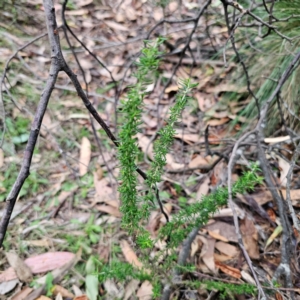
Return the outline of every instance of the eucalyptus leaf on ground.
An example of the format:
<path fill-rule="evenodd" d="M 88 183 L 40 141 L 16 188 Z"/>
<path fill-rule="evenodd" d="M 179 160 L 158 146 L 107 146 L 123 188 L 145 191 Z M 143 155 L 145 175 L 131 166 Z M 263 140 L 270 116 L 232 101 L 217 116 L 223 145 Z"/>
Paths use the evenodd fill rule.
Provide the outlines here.
<path fill-rule="evenodd" d="M 89 299 L 90 300 L 97 300 L 98 295 L 99 293 L 98 286 L 99 284 L 98 279 L 96 275 L 88 274 L 85 279 L 85 281 L 86 293 Z"/>

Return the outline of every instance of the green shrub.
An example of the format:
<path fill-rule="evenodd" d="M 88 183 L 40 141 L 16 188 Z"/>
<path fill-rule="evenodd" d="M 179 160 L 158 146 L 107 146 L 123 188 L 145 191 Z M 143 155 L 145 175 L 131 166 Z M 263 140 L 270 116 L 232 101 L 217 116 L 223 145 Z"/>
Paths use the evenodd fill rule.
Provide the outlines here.
<path fill-rule="evenodd" d="M 171 274 L 172 269 L 176 267 L 177 256 L 175 249 L 193 228 L 207 223 L 209 219 L 219 208 L 227 203 L 228 195 L 227 187 L 219 188 L 213 193 L 192 204 L 183 206 L 177 214 L 172 215 L 172 219 L 167 222 L 160 230 L 158 238 L 168 241 L 168 248 L 170 252 L 166 255 L 159 251 L 156 256 L 150 260 L 148 254 L 154 244 L 149 233 L 144 227 L 154 206 L 154 198 L 159 202 L 156 184 L 160 182 L 166 163 L 166 156 L 172 145 L 175 131 L 174 126 L 179 119 L 182 111 L 190 98 L 191 90 L 198 84 L 192 84 L 190 80 L 179 81 L 180 87 L 175 103 L 171 109 L 166 124 L 159 132 L 159 137 L 154 144 L 154 157 L 145 182 L 148 189 L 146 197 L 137 193 L 137 163 L 140 152 L 135 136 L 139 131 L 143 106 L 143 100 L 146 94 L 146 86 L 152 83 L 157 74 L 159 63 L 159 47 L 164 40 L 158 39 L 155 43 L 146 42 L 146 47 L 142 51 L 135 75 L 137 80 L 136 84 L 130 87 L 126 100 L 122 101 L 122 110 L 124 124 L 120 129 L 118 155 L 121 167 L 120 174 L 121 185 L 119 189 L 121 198 L 122 225 L 134 239 L 141 251 L 142 259 L 151 270 L 151 274 L 136 270 L 131 265 L 118 263 L 110 264 L 108 271 L 104 265 L 98 279 L 102 281 L 109 276 L 118 280 L 125 280 L 129 277 L 152 281 L 156 295 L 159 294 L 160 285 L 158 284 L 161 274 Z M 255 185 L 261 183 L 262 178 L 257 175 L 259 170 L 257 165 L 253 163 L 249 171 L 244 172 L 242 176 L 232 185 L 232 194 L 244 193 L 248 190 L 253 190 Z M 248 285 L 242 286 L 223 286 L 218 288 L 223 294 L 230 290 L 247 292 Z M 164 254 L 165 259 L 163 264 L 158 265 L 159 257 Z M 216 285 L 206 285 L 213 289 L 218 289 Z M 253 293 L 253 289 L 249 288 L 249 293 Z"/>

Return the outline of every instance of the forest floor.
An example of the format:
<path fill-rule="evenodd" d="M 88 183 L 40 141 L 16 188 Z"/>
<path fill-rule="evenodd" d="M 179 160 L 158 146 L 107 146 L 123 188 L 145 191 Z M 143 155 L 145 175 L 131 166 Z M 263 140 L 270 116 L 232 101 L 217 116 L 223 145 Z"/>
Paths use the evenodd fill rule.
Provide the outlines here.
<path fill-rule="evenodd" d="M 99 138 L 97 142 L 94 135 L 89 114 L 66 75 L 60 74 L 51 97 L 34 154 L 29 177 L 22 188 L 12 216 L 0 257 L 0 299 L 28 299 L 28 295 L 44 285 L 45 289 L 39 293 L 38 299 L 98 299 L 152 299 L 151 282 L 132 279 L 121 280 L 106 278 L 101 282 L 101 275 L 113 261 L 126 262 L 136 266 L 144 263 L 130 236 L 121 227 L 121 217 L 118 187 L 119 166 L 115 147 L 98 124 L 94 124 Z M 144 102 L 143 123 L 137 137 L 142 153 L 138 166 L 146 172 L 153 157 L 153 140 L 178 91 L 178 80 L 190 78 L 199 85 L 193 90 L 193 98 L 183 112 L 181 121 L 177 124 L 174 144 L 168 156 L 163 180 L 159 185 L 160 197 L 169 216 L 176 214 L 181 208 L 191 204 L 220 187 L 227 187 L 227 164 L 230 152 L 246 120 L 238 115 L 250 100 L 246 87 L 235 86 L 229 76 L 236 70 L 232 50 L 226 51 L 228 66 L 224 67 L 223 50 L 229 38 L 220 5 L 212 6 L 199 22 L 185 57 L 181 57 L 179 52 L 185 45 L 194 23 L 162 24 L 151 33 L 151 40 L 160 35 L 168 38 L 162 49 L 168 54 L 162 56 L 157 84 L 148 87 L 149 92 Z M 78 59 L 85 73 L 86 83 L 60 28 L 59 32 L 64 56 L 84 87 L 88 84 L 89 98 L 112 131 L 117 134 L 123 117 L 116 113 L 119 101 L 125 97 L 129 86 L 134 83 L 135 60 L 151 28 L 164 18 L 193 18 L 204 1 L 172 1 L 163 9 L 152 1 L 118 0 L 114 1 L 72 0 L 67 6 L 66 17 L 69 25 L 76 35 L 106 65 L 106 70 L 71 36 L 70 39 Z M 18 174 L 34 114 L 49 71 L 50 60 L 48 39 L 46 35 L 20 51 L 10 63 L 3 95 L 6 129 L 3 146 L 0 150 L 0 217 L 3 212 L 6 198 Z M 235 284 L 256 283 L 239 247 L 232 210 L 224 205 L 199 232 L 192 244 L 187 262 L 195 268 L 184 275 L 184 280 L 204 279 Z M 248 195 L 237 195 L 234 202 L 243 242 L 263 286 L 270 286 L 272 278 L 281 260 L 281 230 L 277 209 L 269 190 L 263 184 Z M 7 60 L 19 48 L 46 31 L 44 11 L 41 0 L 15 2 L 15 9 L 8 3 L 0 13 L 0 58 L 1 74 Z M 171 299 L 220 299 L 220 289 L 193 288 L 183 283 L 174 287 Z M 278 185 L 285 196 L 284 181 L 291 164 L 283 157 L 275 154 L 270 159 Z M 248 162 L 256 160 L 252 146 L 248 145 L 232 171 L 232 182 L 236 181 L 247 168 Z M 166 221 L 158 207 L 151 214 L 147 228 L 154 237 Z M 287 290 L 277 287 L 268 291 L 270 299 L 288 299 Z M 256 299 L 253 295 L 231 293 L 226 290 L 226 299 Z M 300 189 L 291 190 L 291 198 L 294 208 L 299 207 Z M 166 241 L 158 241 L 151 255 L 166 248 Z M 60 26 L 62 5 L 55 1 L 56 14 Z M 279 140 L 277 136 L 265 141 L 266 148 Z M 293 257 L 293 273 L 298 274 L 297 257 Z M 300 292 L 299 277 L 295 275 L 295 292 Z M 294 231 L 294 246 L 298 247 L 299 236 Z M 281 146 L 288 151 L 291 147 L 287 144 Z M 54 285 L 52 272 L 56 269 Z"/>

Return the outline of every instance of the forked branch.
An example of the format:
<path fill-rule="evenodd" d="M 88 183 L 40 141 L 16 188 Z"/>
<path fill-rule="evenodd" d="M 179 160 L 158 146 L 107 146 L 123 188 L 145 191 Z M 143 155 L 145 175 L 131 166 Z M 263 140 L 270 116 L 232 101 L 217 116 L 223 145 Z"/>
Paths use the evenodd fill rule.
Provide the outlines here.
<path fill-rule="evenodd" d="M 9 222 L 19 193 L 26 179 L 30 173 L 30 167 L 34 150 L 39 134 L 43 118 L 59 72 L 63 71 L 68 75 L 76 89 L 78 95 L 82 100 L 86 107 L 116 146 L 119 146 L 118 141 L 104 121 L 100 116 L 86 95 L 79 82 L 76 75 L 67 64 L 62 54 L 58 32 L 58 30 L 53 2 L 53 0 L 43 0 L 45 12 L 47 28 L 51 51 L 51 63 L 49 75 L 46 84 L 46 86 L 41 96 L 31 129 L 28 141 L 26 146 L 20 171 L 14 184 L 6 200 L 6 204 L 0 224 L 0 247 L 2 246 Z M 145 180 L 148 176 L 137 167 L 137 171 Z"/>

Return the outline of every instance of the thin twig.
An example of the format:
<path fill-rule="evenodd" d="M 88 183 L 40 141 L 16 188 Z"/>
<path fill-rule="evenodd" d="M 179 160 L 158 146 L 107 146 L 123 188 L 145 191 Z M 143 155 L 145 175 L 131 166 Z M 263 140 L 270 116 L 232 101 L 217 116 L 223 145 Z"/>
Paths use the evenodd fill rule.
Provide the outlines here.
<path fill-rule="evenodd" d="M 0 149 L 3 145 L 5 132 L 6 132 L 5 113 L 4 103 L 3 101 L 2 86 L 6 77 L 6 74 L 8 70 L 9 65 L 12 59 L 15 58 L 18 53 L 36 41 L 42 38 L 48 34 L 46 33 L 44 33 L 36 37 L 24 45 L 18 48 L 8 59 L 5 64 L 4 68 L 3 73 L 0 79 L 0 113 L 2 113 L 2 116 L 1 116 L 3 123 L 3 129 L 2 136 L 0 140 Z"/>
<path fill-rule="evenodd" d="M 54 8 L 51 0 L 44 0 L 45 12 L 47 16 L 46 20 L 48 36 L 51 46 L 51 64 L 48 78 L 37 109 L 31 128 L 30 134 L 24 153 L 21 169 L 13 186 L 6 200 L 6 204 L 0 224 L 0 248 L 3 242 L 8 225 L 16 200 L 25 180 L 29 176 L 29 172 L 34 149 L 39 133 L 44 115 L 59 72 L 62 67 L 62 62 L 60 58 L 62 57 L 61 50 L 59 46 L 59 37 L 54 33 L 57 28 L 55 17 L 53 19 L 54 12 Z"/>
<path fill-rule="evenodd" d="M 184 266 L 190 252 L 191 245 L 195 238 L 196 238 L 197 234 L 199 231 L 201 226 L 195 228 L 190 232 L 188 236 L 184 241 L 182 245 L 182 249 L 181 249 L 179 254 L 178 257 L 177 265 L 180 266 Z M 180 268 L 176 267 L 173 271 L 172 278 L 172 283 L 167 283 L 164 287 L 161 298 L 161 300 L 169 300 L 172 290 L 172 284 L 176 284 L 178 280 L 181 273 Z"/>
<path fill-rule="evenodd" d="M 238 148 L 240 147 L 240 143 L 244 140 L 249 136 L 254 133 L 254 131 L 250 131 L 245 134 L 241 137 L 239 138 L 234 147 L 228 164 L 228 177 L 227 181 L 228 191 L 228 203 L 230 208 L 231 208 L 233 215 L 234 226 L 235 228 L 239 246 L 242 251 L 243 254 L 252 274 L 259 292 L 259 297 L 262 296 L 266 299 L 267 299 L 253 267 L 252 262 L 244 246 L 239 226 L 239 223 L 237 213 L 233 202 L 232 191 L 232 182 L 231 173 L 235 163 L 235 159 L 237 154 Z"/>
<path fill-rule="evenodd" d="M 299 142 L 295 150 L 293 155 L 288 173 L 286 177 L 287 178 L 286 191 L 286 200 L 288 204 L 289 210 L 292 217 L 294 227 L 296 228 L 299 233 L 300 233 L 300 230 L 299 221 L 296 215 L 295 211 L 291 202 L 290 188 L 291 184 L 292 177 L 293 171 L 295 167 L 297 159 L 299 158 L 300 152 L 300 142 Z"/>
<path fill-rule="evenodd" d="M 258 145 L 259 153 L 258 157 L 261 163 L 260 165 L 263 171 L 265 181 L 276 203 L 280 218 L 283 232 L 282 237 L 281 262 L 274 275 L 275 281 L 282 273 L 285 278 L 285 283 L 289 288 L 293 288 L 293 284 L 292 279 L 290 267 L 291 245 L 291 239 L 289 230 L 288 225 L 288 221 L 286 215 L 286 211 L 284 207 L 284 203 L 277 191 L 277 189 L 272 180 L 270 174 L 270 168 L 264 152 L 261 146 L 261 143 L 259 139 L 262 135 L 262 131 L 257 133 L 258 139 Z M 294 299 L 294 295 L 291 291 L 291 299 Z"/>
<path fill-rule="evenodd" d="M 239 24 L 239 23 L 246 12 L 244 11 L 241 16 L 240 16 L 236 22 L 233 27 L 233 29 L 230 28 L 228 13 L 227 8 L 228 10 L 228 6 L 225 2 L 223 2 L 225 18 L 227 26 L 230 42 L 231 40 L 232 47 L 237 57 L 239 62 L 241 65 L 243 69 L 243 71 L 246 77 L 247 85 L 247 89 L 249 93 L 255 100 L 256 105 L 258 113 L 258 120 L 260 117 L 260 107 L 259 102 L 256 96 L 252 90 L 251 87 L 250 77 L 249 76 L 248 71 L 244 62 L 242 59 L 240 54 L 236 47 L 234 35 L 235 30 Z M 225 53 L 224 55 L 225 59 L 226 59 Z M 224 50 L 225 52 L 225 48 L 224 46 Z"/>

